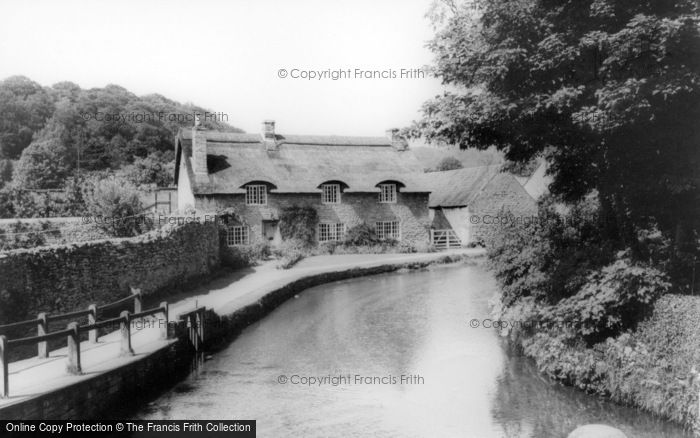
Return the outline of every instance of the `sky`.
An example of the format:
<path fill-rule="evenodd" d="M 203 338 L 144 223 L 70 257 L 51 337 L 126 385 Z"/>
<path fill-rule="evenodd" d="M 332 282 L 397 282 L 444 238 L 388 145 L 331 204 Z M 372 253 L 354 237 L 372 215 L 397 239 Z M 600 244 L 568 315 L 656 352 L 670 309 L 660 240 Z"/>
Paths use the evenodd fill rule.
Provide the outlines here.
<path fill-rule="evenodd" d="M 324 134 L 381 136 L 389 128 L 406 126 L 419 117 L 420 104 L 442 91 L 439 80 L 415 71 L 431 63 L 432 55 L 425 46 L 433 33 L 426 15 L 432 0 L 356 0 L 350 1 L 306 0 L 106 1 L 0 0 L 0 79 L 15 75 L 23 75 L 47 87 L 59 81 L 71 81 L 85 88 L 117 84 L 138 95 L 157 93 L 181 102 L 191 102 L 227 116 L 229 123 L 248 132 L 259 132 L 262 120 L 275 119 L 278 134 Z M 323 78 L 307 78 L 315 74 Z"/>

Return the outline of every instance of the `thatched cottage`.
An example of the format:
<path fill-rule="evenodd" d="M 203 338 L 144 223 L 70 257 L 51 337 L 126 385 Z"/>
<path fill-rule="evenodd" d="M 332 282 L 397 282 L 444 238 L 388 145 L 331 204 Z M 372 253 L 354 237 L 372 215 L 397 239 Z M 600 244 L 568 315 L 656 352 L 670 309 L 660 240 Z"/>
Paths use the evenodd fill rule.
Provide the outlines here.
<path fill-rule="evenodd" d="M 261 135 L 209 131 L 199 127 L 180 130 L 175 138 L 176 160 L 175 179 L 178 189 L 178 204 L 182 212 L 189 206 L 203 211 L 234 210 L 241 222 L 229 225 L 227 240 L 230 245 L 242 245 L 260 242 L 280 243 L 279 219 L 281 210 L 289 206 L 311 207 L 318 212 L 319 222 L 315 233 L 318 243 L 341 240 L 349 228 L 364 223 L 374 227 L 379 237 L 414 244 L 428 244 L 430 223 L 428 206 L 429 192 L 420 181 L 421 166 L 403 141 L 397 138 L 395 130 L 388 131 L 388 137 L 356 137 L 281 135 L 275 132 L 275 121 L 264 121 Z"/>

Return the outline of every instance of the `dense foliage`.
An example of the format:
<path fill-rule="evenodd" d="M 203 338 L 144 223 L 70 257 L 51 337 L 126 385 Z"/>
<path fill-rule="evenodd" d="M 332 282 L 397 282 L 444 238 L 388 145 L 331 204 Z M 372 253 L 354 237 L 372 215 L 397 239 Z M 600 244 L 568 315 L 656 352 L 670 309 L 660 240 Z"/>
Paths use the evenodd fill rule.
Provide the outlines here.
<path fill-rule="evenodd" d="M 120 178 L 113 177 L 105 179 L 92 181 L 85 191 L 85 203 L 91 218 L 103 229 L 111 235 L 117 237 L 127 237 L 137 235 L 149 230 L 153 224 L 142 214 L 143 208 L 136 187 L 132 184 Z"/>
<path fill-rule="evenodd" d="M 657 270 L 641 263 L 635 263 L 623 256 L 613 263 L 591 274 L 582 288 L 574 295 L 562 300 L 554 306 L 546 306 L 539 309 L 535 318 L 540 324 L 570 330 L 573 336 L 581 335 L 590 345 L 600 342 L 627 329 L 634 328 L 638 322 L 648 315 L 653 303 L 662 295 L 669 291 L 670 285 L 665 275 Z"/>
<path fill-rule="evenodd" d="M 148 185 L 166 186 L 172 184 L 174 153 L 173 139 L 178 128 L 192 126 L 194 113 L 202 114 L 207 110 L 191 104 L 181 104 L 156 94 L 139 97 L 119 86 L 109 85 L 103 88 L 83 89 L 71 82 L 62 82 L 45 88 L 22 75 L 0 81 L 0 192 L 0 212 L 5 217 L 36 216 L 41 214 L 17 203 L 11 205 L 5 204 L 10 199 L 17 200 L 17 193 L 10 193 L 14 189 L 63 189 L 69 181 L 77 179 L 81 181 L 94 177 L 103 178 L 113 175 L 122 176 L 137 186 Z M 202 120 L 206 127 L 226 131 L 240 131 L 225 123 L 210 117 Z"/>
<path fill-rule="evenodd" d="M 366 223 L 362 223 L 348 229 L 345 234 L 345 237 L 343 243 L 347 246 L 368 246 L 380 244 L 382 242 L 377 235 L 374 228 Z"/>
<path fill-rule="evenodd" d="M 587 281 L 590 273 L 612 262 L 615 254 L 612 245 L 606 241 L 600 227 L 600 217 L 595 196 L 590 196 L 567 209 L 553 202 L 551 197 L 546 197 L 540 201 L 538 215 L 534 218 L 520 219 L 505 211 L 500 214 L 510 217 L 506 226 L 490 228 L 486 246 L 491 266 L 502 287 L 504 304 L 508 306 L 523 297 L 533 296 L 539 300 L 551 304 L 575 294 Z"/>
<path fill-rule="evenodd" d="M 316 229 L 319 222 L 318 213 L 315 208 L 303 206 L 292 206 L 281 209 L 279 216 L 279 228 L 281 236 L 283 240 L 295 240 L 300 242 L 307 246 L 311 246 L 315 244 L 316 234 Z"/>
<path fill-rule="evenodd" d="M 453 156 L 448 156 L 441 160 L 438 164 L 435 170 L 438 171 L 446 171 L 459 169 L 463 168 L 462 162 Z"/>
<path fill-rule="evenodd" d="M 526 162 L 540 155 L 547 157 L 553 179 L 550 191 L 562 201 L 576 203 L 595 191 L 604 241 L 619 250 L 629 249 L 634 260 L 644 259 L 638 236 L 646 230 L 657 229 L 669 243 L 676 272 L 671 273 L 677 286 L 688 288 L 692 275 L 692 260 L 698 253 L 698 231 L 700 227 L 700 130 L 696 129 L 700 114 L 700 17 L 697 2 L 689 0 L 656 0 L 641 2 L 622 0 L 485 0 L 474 2 L 438 2 L 432 12 L 437 34 L 429 45 L 435 55 L 435 73 L 450 89 L 424 105 L 424 117 L 412 127 L 413 134 L 466 147 L 485 148 L 496 145 L 511 162 Z"/>
<path fill-rule="evenodd" d="M 50 222 L 40 222 L 36 224 L 31 224 L 23 223 L 18 221 L 5 228 L 0 228 L 0 251 L 4 251 L 25 248 L 31 248 L 45 244 L 48 237 L 60 235 L 60 231 L 51 228 Z"/>

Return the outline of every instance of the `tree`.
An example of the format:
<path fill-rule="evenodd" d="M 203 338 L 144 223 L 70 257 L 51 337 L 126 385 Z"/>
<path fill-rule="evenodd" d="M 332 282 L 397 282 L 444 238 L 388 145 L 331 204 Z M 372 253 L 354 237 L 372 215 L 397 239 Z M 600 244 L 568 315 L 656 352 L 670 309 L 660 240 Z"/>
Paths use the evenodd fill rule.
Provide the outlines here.
<path fill-rule="evenodd" d="M 83 195 L 88 213 L 94 218 L 96 224 L 112 235 L 118 237 L 134 236 L 147 230 L 150 226 L 141 215 L 143 208 L 136 187 L 128 181 L 122 178 L 110 177 L 110 178 L 95 180 L 88 183 Z"/>
<path fill-rule="evenodd" d="M 33 134 L 40 130 L 53 111 L 53 101 L 45 90 L 37 83 L 23 76 L 12 76 L 0 82 L 0 158 L 17 159 L 25 148 L 31 143 Z"/>
<path fill-rule="evenodd" d="M 460 4 L 447 1 L 432 14 L 437 34 L 429 45 L 435 56 L 435 73 L 451 90 L 423 104 L 423 118 L 411 129 L 430 140 L 483 149 L 493 145 L 504 151 L 507 160 L 525 162 L 542 153 L 550 163 L 549 169 L 553 177 L 552 192 L 562 200 L 573 203 L 596 191 L 599 196 L 605 234 L 620 248 L 637 248 L 637 233 L 654 222 L 677 246 L 696 249 L 700 217 L 698 202 L 700 182 L 700 130 L 696 129 L 700 114 L 700 40 L 698 3 L 690 0 L 653 0 L 642 2 L 627 0 L 482 0 L 476 12 L 471 1 Z"/>
<path fill-rule="evenodd" d="M 59 167 L 66 166 L 65 177 L 92 175 L 104 171 L 114 174 L 124 167 L 126 172 L 136 171 L 133 179 L 139 184 L 146 183 L 166 184 L 167 175 L 173 168 L 173 139 L 178 129 L 193 126 L 193 113 L 206 113 L 206 109 L 190 104 L 182 104 L 159 95 L 138 96 L 117 85 L 108 85 L 103 88 L 81 89 L 76 83 L 60 82 L 45 88 L 25 77 L 15 76 L 0 82 L 0 160 L 17 160 L 31 143 L 52 142 L 33 148 L 27 155 L 36 155 L 38 147 L 46 159 L 46 149 L 54 149 L 59 143 L 66 149 Z M 34 188 L 47 185 L 61 187 L 65 181 L 50 180 L 54 174 L 36 186 L 30 180 L 38 178 L 40 163 L 28 156 L 22 164 L 24 171 L 34 174 L 25 183 Z M 204 121 L 207 127 L 224 131 L 243 132 L 223 121 L 209 118 Z M 0 167 L 0 185 L 7 166 Z M 49 167 L 51 173 L 57 170 Z"/>
<path fill-rule="evenodd" d="M 462 162 L 453 156 L 449 156 L 442 159 L 435 169 L 438 171 L 443 171 L 454 170 L 463 168 Z"/>
<path fill-rule="evenodd" d="M 26 189 L 43 189 L 58 188 L 62 187 L 69 172 L 69 167 L 66 161 L 67 150 L 58 138 L 51 138 L 42 140 L 33 143 L 23 151 L 15 171 L 14 178 L 14 185 L 19 188 Z"/>
<path fill-rule="evenodd" d="M 174 169 L 174 160 L 167 154 L 155 153 L 151 154 L 144 158 L 135 158 L 133 164 L 125 166 L 120 170 L 124 177 L 137 186 L 148 185 L 155 185 L 159 187 L 166 187 L 172 184 Z"/>

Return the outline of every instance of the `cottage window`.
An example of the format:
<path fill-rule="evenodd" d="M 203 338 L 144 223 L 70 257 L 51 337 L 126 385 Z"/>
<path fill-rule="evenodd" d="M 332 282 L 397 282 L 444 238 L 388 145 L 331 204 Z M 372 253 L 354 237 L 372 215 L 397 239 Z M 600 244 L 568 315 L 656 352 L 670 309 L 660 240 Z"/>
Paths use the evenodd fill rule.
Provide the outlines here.
<path fill-rule="evenodd" d="M 323 184 L 322 187 L 322 204 L 339 204 L 341 199 L 340 184 Z"/>
<path fill-rule="evenodd" d="M 345 234 L 345 224 L 341 223 L 320 223 L 318 230 L 318 239 L 319 243 L 327 242 L 332 241 L 338 241 L 343 239 Z"/>
<path fill-rule="evenodd" d="M 246 205 L 267 205 L 267 187 L 264 185 L 247 185 L 246 188 Z"/>
<path fill-rule="evenodd" d="M 228 246 L 249 245 L 249 230 L 247 226 L 238 226 L 230 225 L 227 229 L 226 238 L 227 244 Z"/>
<path fill-rule="evenodd" d="M 381 203 L 396 203 L 396 195 L 397 191 L 396 188 L 396 184 L 380 184 L 379 187 L 380 188 L 379 201 Z"/>
<path fill-rule="evenodd" d="M 381 221 L 375 223 L 375 228 L 378 238 L 384 240 L 389 239 L 400 240 L 400 225 L 398 221 Z"/>

